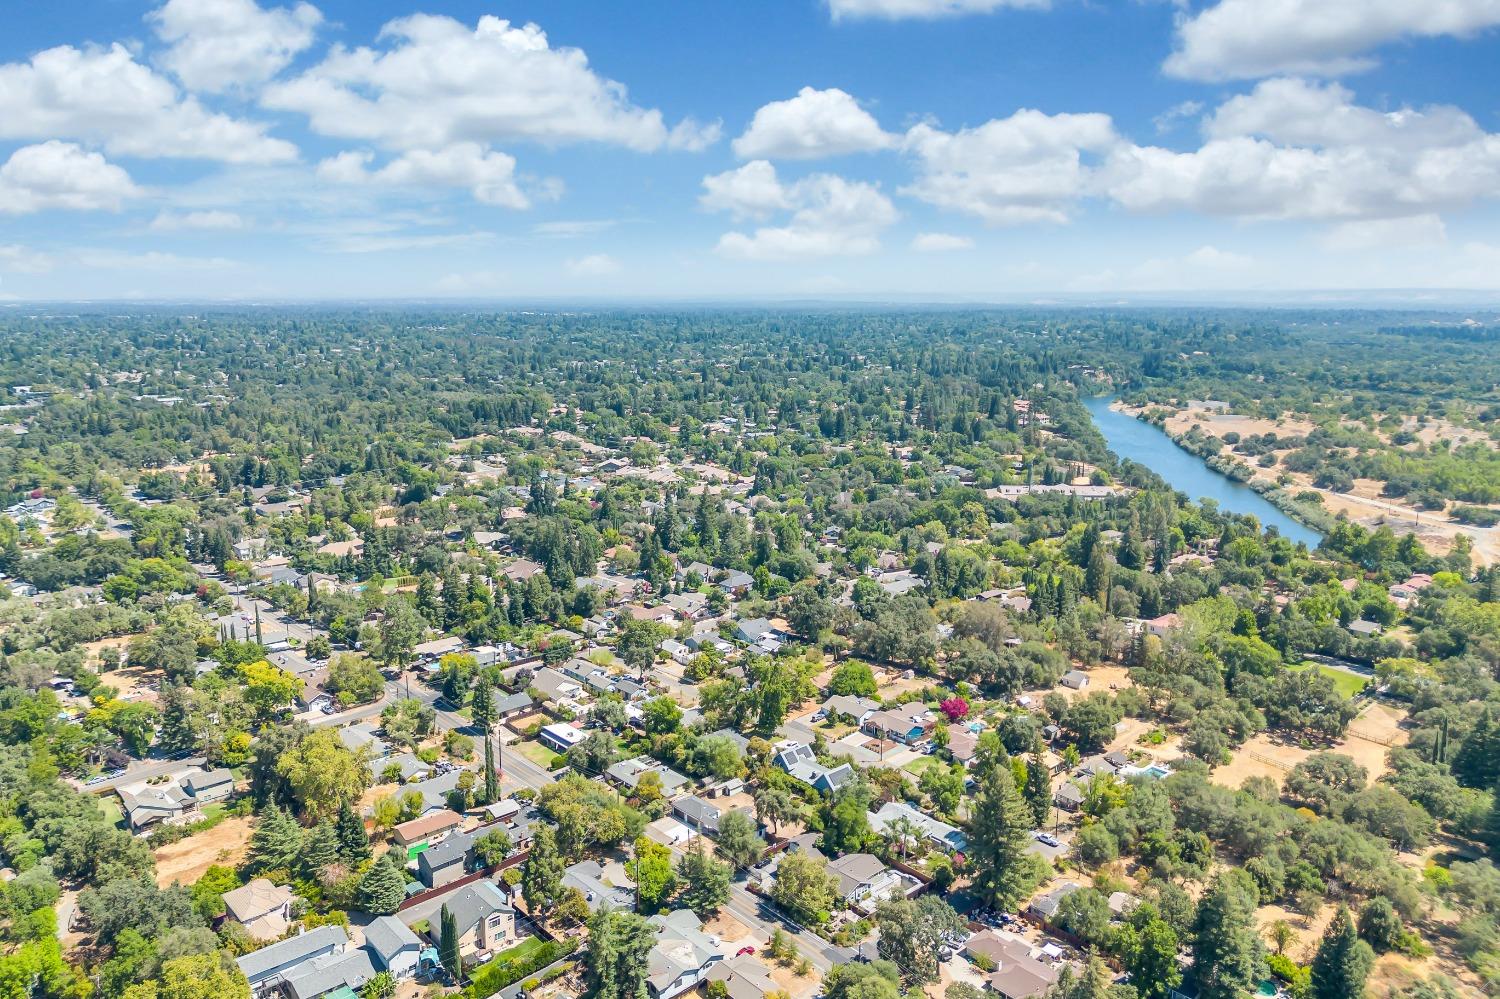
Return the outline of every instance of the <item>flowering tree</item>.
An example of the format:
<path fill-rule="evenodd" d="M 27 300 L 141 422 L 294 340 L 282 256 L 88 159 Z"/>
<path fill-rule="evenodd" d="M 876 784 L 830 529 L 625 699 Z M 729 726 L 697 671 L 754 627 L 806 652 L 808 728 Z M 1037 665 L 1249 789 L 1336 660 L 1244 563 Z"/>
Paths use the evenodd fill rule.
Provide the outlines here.
<path fill-rule="evenodd" d="M 939 706 L 950 722 L 957 722 L 966 718 L 970 710 L 970 706 L 966 699 L 957 696 L 941 701 Z"/>

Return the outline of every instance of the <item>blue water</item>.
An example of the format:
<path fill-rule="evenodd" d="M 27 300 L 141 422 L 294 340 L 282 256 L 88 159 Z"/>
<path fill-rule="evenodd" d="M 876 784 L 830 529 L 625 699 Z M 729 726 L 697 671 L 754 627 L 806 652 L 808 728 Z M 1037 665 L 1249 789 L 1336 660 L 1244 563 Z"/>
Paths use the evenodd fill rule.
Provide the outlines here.
<path fill-rule="evenodd" d="M 1194 499 L 1214 499 L 1222 510 L 1255 516 L 1263 527 L 1275 527 L 1284 537 L 1315 547 L 1321 542 L 1321 535 L 1287 515 L 1249 487 L 1212 469 L 1201 459 L 1176 444 L 1165 432 L 1150 424 L 1110 408 L 1111 397 L 1098 397 L 1084 400 L 1096 424 L 1114 454 L 1150 468 L 1170 485 Z"/>

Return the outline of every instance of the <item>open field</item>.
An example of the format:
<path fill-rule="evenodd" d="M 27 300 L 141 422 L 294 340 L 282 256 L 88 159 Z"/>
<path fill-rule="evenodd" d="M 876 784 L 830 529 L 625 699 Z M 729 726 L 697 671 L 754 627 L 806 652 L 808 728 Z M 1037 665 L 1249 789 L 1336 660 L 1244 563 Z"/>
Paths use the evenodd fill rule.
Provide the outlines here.
<path fill-rule="evenodd" d="M 1297 670 L 1315 667 L 1318 671 L 1331 678 L 1340 694 L 1347 698 L 1351 698 L 1363 691 L 1368 682 L 1367 678 L 1329 666 L 1320 664 L 1297 664 L 1288 666 L 1288 669 Z"/>
<path fill-rule="evenodd" d="M 213 865 L 238 866 L 247 855 L 254 824 L 250 817 L 231 817 L 209 829 L 155 850 L 158 884 L 164 887 L 175 882 L 190 884 L 196 881 Z"/>

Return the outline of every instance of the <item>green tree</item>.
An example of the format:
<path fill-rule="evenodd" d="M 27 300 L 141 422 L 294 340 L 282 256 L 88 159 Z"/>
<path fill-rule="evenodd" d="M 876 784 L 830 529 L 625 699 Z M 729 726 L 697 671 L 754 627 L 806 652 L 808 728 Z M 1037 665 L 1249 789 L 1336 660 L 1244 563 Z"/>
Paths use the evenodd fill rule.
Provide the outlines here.
<path fill-rule="evenodd" d="M 340 860 L 351 867 L 356 866 L 369 858 L 370 852 L 368 837 L 362 820 L 350 803 L 346 802 L 341 805 L 336 822 L 336 828 Z"/>
<path fill-rule="evenodd" d="M 647 734 L 668 734 L 678 730 L 683 713 L 681 707 L 669 696 L 663 695 L 647 702 L 642 709 L 642 724 Z"/>
<path fill-rule="evenodd" d="M 680 902 L 701 918 L 707 919 L 717 912 L 728 901 L 732 878 L 732 869 L 729 864 L 716 860 L 704 851 L 702 837 L 695 839 L 693 848 L 684 854 L 678 864 L 678 879 L 684 885 Z"/>
<path fill-rule="evenodd" d="M 1116 933 L 1112 947 L 1120 956 L 1141 999 L 1164 999 L 1181 980 L 1181 968 L 1178 960 L 1179 938 L 1171 926 L 1157 915 L 1153 907 L 1142 904 L 1131 915 L 1130 921 Z"/>
<path fill-rule="evenodd" d="M 1365 984 L 1373 965 L 1374 955 L 1369 945 L 1359 938 L 1354 923 L 1346 906 L 1340 905 L 1333 921 L 1325 931 L 1309 971 L 1313 999 L 1361 999 L 1365 994 Z"/>
<path fill-rule="evenodd" d="M 440 910 L 439 956 L 439 962 L 454 982 L 461 982 L 463 973 L 460 936 L 456 918 L 445 903 Z"/>
<path fill-rule="evenodd" d="M 261 813 L 251 837 L 249 855 L 252 868 L 264 870 L 277 870 L 290 869 L 296 866 L 301 848 L 301 830 L 294 819 L 282 808 L 274 806 Z"/>
<path fill-rule="evenodd" d="M 636 676 L 645 673 L 654 662 L 660 644 L 672 636 L 672 629 L 656 622 L 627 619 L 615 648 L 615 653 Z"/>
<path fill-rule="evenodd" d="M 864 697 L 873 697 L 878 689 L 872 668 L 866 663 L 852 659 L 846 661 L 835 670 L 829 681 L 828 692 L 835 695 L 848 695 Z"/>
<path fill-rule="evenodd" d="M 522 869 L 522 893 L 529 911 L 534 914 L 542 912 L 557 899 L 564 869 L 563 860 L 558 850 L 556 835 L 551 827 L 543 825 L 537 832 L 530 851 Z"/>
<path fill-rule="evenodd" d="M 333 822 L 328 820 L 318 822 L 303 835 L 301 853 L 299 859 L 302 870 L 310 877 L 315 878 L 328 868 L 338 862 L 340 857 L 340 843 L 337 830 Z"/>
<path fill-rule="evenodd" d="M 124 991 L 123 999 L 249 999 L 250 988 L 244 975 L 233 962 L 223 959 L 216 952 L 182 957 L 164 962 L 157 979 L 141 983 Z"/>
<path fill-rule="evenodd" d="M 631 869 L 637 885 L 638 906 L 641 912 L 648 915 L 653 914 L 661 909 L 676 889 L 677 883 L 670 849 L 642 835 L 634 843 L 634 859 Z"/>
<path fill-rule="evenodd" d="M 798 921 L 810 925 L 819 925 L 828 920 L 837 898 L 837 881 L 827 870 L 824 862 L 809 852 L 798 851 L 783 857 L 777 867 L 772 899 Z"/>
<path fill-rule="evenodd" d="M 921 985 L 938 980 L 939 951 L 947 942 L 948 937 L 965 929 L 966 923 L 945 900 L 932 895 L 924 895 L 917 899 L 902 899 L 882 902 L 876 909 L 874 921 L 879 931 L 879 956 L 901 967 L 906 985 Z"/>
<path fill-rule="evenodd" d="M 969 858 L 975 869 L 974 885 L 986 902 L 1010 911 L 1034 888 L 1038 878 L 1033 856 L 1028 850 L 1033 819 L 1032 811 L 1016 789 L 1013 773 L 1008 765 L 994 764 L 982 768 L 970 815 Z"/>
<path fill-rule="evenodd" d="M 585 987 L 590 999 L 646 999 L 648 994 L 646 982 L 650 954 L 657 941 L 656 927 L 639 915 L 626 912 L 614 912 L 603 906 L 589 921 L 589 959 L 585 965 Z"/>
<path fill-rule="evenodd" d="M 1043 745 L 1039 737 L 1034 741 L 1031 754 L 1027 761 L 1026 780 L 1023 790 L 1023 796 L 1030 808 L 1035 826 L 1039 828 L 1046 824 L 1052 805 L 1051 775 L 1045 761 Z"/>
<path fill-rule="evenodd" d="M 406 878 L 396 864 L 383 857 L 370 865 L 359 884 L 359 895 L 360 903 L 366 911 L 376 915 L 393 915 L 405 897 Z"/>
<path fill-rule="evenodd" d="M 1254 914 L 1256 902 L 1254 885 L 1245 883 L 1249 876 L 1238 870 L 1215 875 L 1199 905 L 1194 926 L 1194 963 L 1201 999 L 1240 999 L 1255 988 L 1263 973 L 1262 947 L 1255 931 Z"/>
<path fill-rule="evenodd" d="M 319 729 L 306 737 L 301 743 L 287 751 L 278 761 L 277 768 L 305 813 L 315 819 L 320 820 L 335 816 L 341 808 L 357 799 L 371 785 L 372 775 L 366 757 L 345 747 L 334 729 Z"/>
<path fill-rule="evenodd" d="M 716 843 L 717 853 L 737 868 L 747 868 L 759 862 L 766 848 L 766 842 L 757 834 L 754 822 L 742 812 L 732 811 L 722 817 Z"/>

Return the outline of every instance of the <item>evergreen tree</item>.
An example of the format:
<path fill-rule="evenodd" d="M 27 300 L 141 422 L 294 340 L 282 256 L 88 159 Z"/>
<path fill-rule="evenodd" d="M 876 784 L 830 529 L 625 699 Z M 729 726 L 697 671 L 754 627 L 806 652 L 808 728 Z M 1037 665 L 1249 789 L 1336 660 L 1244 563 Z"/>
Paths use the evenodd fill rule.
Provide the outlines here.
<path fill-rule="evenodd" d="M 1179 939 L 1172 927 L 1157 915 L 1155 908 L 1143 903 L 1132 913 L 1128 924 L 1117 932 L 1111 945 L 1120 956 L 1141 999 L 1164 999 L 1181 980 L 1181 968 L 1178 962 Z"/>
<path fill-rule="evenodd" d="M 1257 935 L 1254 921 L 1255 903 L 1254 888 L 1243 871 L 1235 870 L 1215 876 L 1199 906 L 1194 926 L 1194 959 L 1200 999 L 1240 999 L 1255 989 L 1263 970 L 1262 946 Z"/>
<path fill-rule="evenodd" d="M 986 903 L 1008 910 L 1016 906 L 1033 885 L 1035 866 L 1028 851 L 1033 813 L 1017 790 L 1009 763 L 997 763 L 983 767 L 971 814 L 970 859 L 975 867 L 975 884 Z"/>
<path fill-rule="evenodd" d="M 445 903 L 440 912 L 439 962 L 456 983 L 461 981 L 463 972 L 460 945 L 460 937 L 455 916 L 450 911 Z"/>
<path fill-rule="evenodd" d="M 1083 967 L 1075 971 L 1072 966 L 1066 966 L 1060 975 L 1057 983 L 1048 994 L 1048 999 L 1113 999 L 1120 994 L 1113 984 L 1113 975 L 1098 954 L 1091 951 Z"/>
<path fill-rule="evenodd" d="M 252 867 L 263 870 L 289 870 L 297 864 L 301 849 L 301 831 L 295 820 L 284 810 L 276 805 L 261 814 L 251 838 L 250 847 L 250 859 Z"/>
<path fill-rule="evenodd" d="M 1341 905 L 1334 919 L 1325 932 L 1310 968 L 1312 999 L 1361 999 L 1365 994 L 1365 983 L 1374 962 L 1373 952 L 1369 945 L 1359 938 L 1347 906 Z"/>
<path fill-rule="evenodd" d="M 1491 857 L 1500 861 L 1500 783 L 1496 783 L 1493 791 L 1492 802 L 1484 823 L 1479 832 L 1479 839 L 1487 845 Z"/>
<path fill-rule="evenodd" d="M 495 707 L 493 695 L 493 687 L 488 677 L 481 673 L 473 682 L 470 704 L 471 716 L 474 726 L 484 733 L 488 733 L 495 720 Z"/>
<path fill-rule="evenodd" d="M 1045 826 L 1052 804 L 1051 776 L 1045 761 L 1042 740 L 1038 737 L 1034 742 L 1032 751 L 1026 765 L 1026 780 L 1024 788 L 1024 797 L 1031 810 L 1035 826 L 1040 827 Z"/>
<path fill-rule="evenodd" d="M 197 748 L 199 743 L 197 726 L 194 716 L 191 689 L 178 684 L 167 684 L 161 689 L 162 712 L 157 737 L 158 744 L 164 751 L 174 753 L 191 751 Z"/>
<path fill-rule="evenodd" d="M 708 855 L 703 846 L 702 837 L 694 839 L 694 848 L 685 854 L 678 863 L 678 876 L 684 887 L 681 903 L 702 918 L 708 918 L 718 911 L 728 900 L 732 876 L 731 866 Z"/>
<path fill-rule="evenodd" d="M 339 847 L 339 857 L 346 865 L 355 866 L 369 858 L 371 852 L 363 821 L 356 813 L 348 802 L 342 805 L 336 821 L 336 828 Z"/>
<path fill-rule="evenodd" d="M 564 866 L 557 845 L 555 831 L 549 826 L 542 826 L 537 833 L 522 871 L 522 893 L 529 911 L 534 914 L 542 912 L 556 900 L 559 894 Z"/>
<path fill-rule="evenodd" d="M 1462 785 L 1473 788 L 1485 788 L 1493 786 L 1500 777 L 1500 722 L 1496 719 L 1493 709 L 1487 709 L 1472 731 L 1462 742 L 1451 763 L 1451 771 Z"/>
<path fill-rule="evenodd" d="M 394 914 L 405 897 L 405 877 L 397 865 L 386 858 L 381 858 L 371 865 L 360 882 L 359 889 L 360 902 L 367 912 L 377 915 L 387 915 Z"/>
<path fill-rule="evenodd" d="M 483 801 L 487 804 L 498 800 L 500 796 L 500 781 L 495 759 L 494 741 L 487 728 L 483 735 L 484 745 Z"/>
<path fill-rule="evenodd" d="M 310 875 L 315 876 L 340 860 L 340 852 L 341 844 L 337 830 L 333 822 L 325 820 L 319 822 L 306 832 L 303 838 L 302 851 L 300 859 L 304 870 Z"/>
<path fill-rule="evenodd" d="M 626 912 L 613 912 L 604 906 L 589 919 L 589 958 L 585 966 L 586 993 L 593 999 L 644 999 L 648 995 L 646 981 L 649 957 L 657 939 L 655 927 L 641 916 Z"/>

